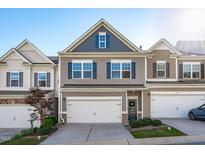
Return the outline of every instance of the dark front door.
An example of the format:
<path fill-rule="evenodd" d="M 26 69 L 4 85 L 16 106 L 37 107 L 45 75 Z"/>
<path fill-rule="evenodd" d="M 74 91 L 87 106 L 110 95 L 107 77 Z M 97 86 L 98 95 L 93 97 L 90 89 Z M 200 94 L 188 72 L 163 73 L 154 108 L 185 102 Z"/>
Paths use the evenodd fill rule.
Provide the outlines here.
<path fill-rule="evenodd" d="M 128 101 L 129 109 L 128 107 L 129 115 L 129 121 L 136 120 L 137 120 L 137 100 L 131 99 L 132 100 L 128 100 Z"/>

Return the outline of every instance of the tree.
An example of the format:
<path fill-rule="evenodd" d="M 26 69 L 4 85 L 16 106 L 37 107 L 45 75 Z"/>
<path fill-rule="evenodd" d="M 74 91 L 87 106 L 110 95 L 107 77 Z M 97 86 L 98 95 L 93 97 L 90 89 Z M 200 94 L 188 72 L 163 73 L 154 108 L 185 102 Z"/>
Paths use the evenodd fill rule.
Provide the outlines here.
<path fill-rule="evenodd" d="M 29 104 L 35 108 L 38 112 L 40 116 L 41 125 L 43 124 L 44 120 L 48 114 L 47 114 L 49 109 L 51 109 L 52 100 L 51 99 L 47 99 L 46 100 L 45 95 L 42 90 L 41 90 L 37 87 L 33 88 L 31 88 L 25 100 L 26 104 Z"/>

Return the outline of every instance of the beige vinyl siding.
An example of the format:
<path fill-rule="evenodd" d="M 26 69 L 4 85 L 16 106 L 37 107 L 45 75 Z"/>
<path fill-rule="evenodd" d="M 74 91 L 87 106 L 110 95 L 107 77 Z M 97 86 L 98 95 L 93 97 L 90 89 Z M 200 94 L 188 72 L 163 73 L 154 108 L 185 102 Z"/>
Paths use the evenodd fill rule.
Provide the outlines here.
<path fill-rule="evenodd" d="M 17 56 L 16 56 L 13 54 L 12 53 L 10 58 L 9 56 L 8 58 L 5 65 L 0 66 L 0 90 L 26 90 L 30 88 L 29 81 L 30 76 L 29 75 L 29 68 L 30 66 L 23 64 L 23 60 Z M 12 71 L 16 71 L 23 72 L 23 87 L 7 87 L 6 84 L 6 72 L 10 72 Z M 15 58 L 15 59 L 12 58 L 16 57 Z"/>
<path fill-rule="evenodd" d="M 60 71 L 61 77 L 61 86 L 63 86 L 65 84 L 106 84 L 141 84 L 145 83 L 145 61 L 143 57 L 135 58 L 123 58 L 125 59 L 119 58 L 103 58 L 105 57 L 99 58 L 88 58 L 86 59 L 91 59 L 95 62 L 97 62 L 97 79 L 68 79 L 68 62 L 72 62 L 72 58 L 71 58 L 65 57 L 61 57 L 61 63 L 58 65 L 61 65 L 61 73 Z M 136 79 L 107 79 L 107 69 L 106 65 L 108 61 L 109 63 L 111 59 L 122 59 L 122 60 L 126 59 L 130 59 L 134 62 L 136 62 Z M 81 59 L 85 60 L 85 58 L 73 58 L 74 59 Z"/>
<path fill-rule="evenodd" d="M 205 60 L 178 60 L 178 65 L 181 64 L 183 64 L 183 62 L 200 62 L 200 64 L 204 64 L 205 66 Z M 205 80 L 205 79 L 178 79 L 181 80 Z M 205 71 L 204 72 L 205 74 Z M 183 72 L 182 71 L 182 73 L 183 73 Z"/>
<path fill-rule="evenodd" d="M 169 78 L 166 79 L 176 79 L 176 59 L 174 58 L 170 58 L 170 52 L 167 50 L 155 50 L 151 53 L 154 55 L 150 58 L 149 56 L 147 59 L 147 78 L 149 79 L 153 79 L 153 63 L 156 63 L 158 59 L 159 60 L 164 60 L 171 65 L 169 65 L 170 74 Z"/>
<path fill-rule="evenodd" d="M 35 51 L 37 50 L 29 44 L 27 43 L 26 43 L 19 49 L 17 50 L 26 57 L 30 61 L 34 63 L 48 63 L 48 61 L 37 52 L 39 51 Z"/>
<path fill-rule="evenodd" d="M 51 76 L 50 82 L 51 80 L 51 86 L 49 87 L 41 87 L 42 90 L 54 90 L 54 86 L 55 88 L 54 83 L 54 75 L 55 75 L 54 71 L 54 67 L 52 67 L 46 66 L 48 67 L 44 66 L 35 66 L 33 67 L 32 68 L 31 74 L 32 73 L 31 77 L 32 75 L 31 80 L 32 78 L 31 82 L 31 86 L 34 87 L 34 73 L 37 72 L 43 72 L 47 73 L 50 72 L 51 73 L 50 78 Z"/>

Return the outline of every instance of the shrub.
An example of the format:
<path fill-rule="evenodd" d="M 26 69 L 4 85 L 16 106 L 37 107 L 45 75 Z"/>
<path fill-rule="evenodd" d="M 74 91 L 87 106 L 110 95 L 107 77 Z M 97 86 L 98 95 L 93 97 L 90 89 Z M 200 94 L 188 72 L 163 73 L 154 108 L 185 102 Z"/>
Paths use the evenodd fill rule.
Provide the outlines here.
<path fill-rule="evenodd" d="M 137 121 L 133 121 L 131 124 L 131 127 L 134 128 L 138 128 L 143 126 L 143 124 L 142 120 L 135 120 Z"/>
<path fill-rule="evenodd" d="M 34 127 L 33 129 L 33 133 L 37 133 L 37 132 L 39 128 L 38 127 Z"/>
<path fill-rule="evenodd" d="M 55 116 L 50 116 L 45 118 L 46 119 L 51 119 L 52 120 L 54 125 L 58 122 L 58 118 Z"/>
<path fill-rule="evenodd" d="M 141 119 L 141 120 L 143 124 L 143 126 L 146 126 L 151 125 L 152 120 L 151 119 L 143 118 L 145 119 Z"/>
<path fill-rule="evenodd" d="M 154 119 L 152 121 L 152 125 L 155 126 L 160 126 L 162 124 L 160 120 Z"/>
<path fill-rule="evenodd" d="M 45 119 L 43 123 L 43 126 L 52 128 L 54 125 L 54 123 L 52 119 Z"/>
<path fill-rule="evenodd" d="M 39 135 L 49 135 L 52 130 L 52 128 L 53 127 L 43 126 L 39 128 L 37 132 L 38 132 Z"/>
<path fill-rule="evenodd" d="M 13 136 L 12 139 L 19 139 L 23 137 L 23 135 L 21 134 L 17 134 Z"/>
<path fill-rule="evenodd" d="M 33 133 L 33 129 L 29 129 L 25 130 L 22 130 L 21 133 L 22 136 L 26 136 L 32 134 Z"/>

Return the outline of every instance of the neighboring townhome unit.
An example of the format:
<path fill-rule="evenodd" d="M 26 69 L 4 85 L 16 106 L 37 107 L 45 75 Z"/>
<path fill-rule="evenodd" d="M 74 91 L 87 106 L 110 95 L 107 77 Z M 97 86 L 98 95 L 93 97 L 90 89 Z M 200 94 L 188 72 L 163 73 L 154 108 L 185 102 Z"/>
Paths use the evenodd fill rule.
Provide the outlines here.
<path fill-rule="evenodd" d="M 5 117 L 0 119 L 0 128 L 8 128 L 17 127 L 19 128 L 30 127 L 30 123 L 28 120 L 30 119 L 29 114 L 32 107 L 26 104 L 24 100 L 30 89 L 34 87 L 39 87 L 45 94 L 47 98 L 55 97 L 55 93 L 54 89 L 56 80 L 55 79 L 55 74 L 57 67 L 56 63 L 56 58 L 53 57 L 50 59 L 46 56 L 36 47 L 32 43 L 27 40 L 22 41 L 17 47 L 10 50 L 0 58 L 0 117 Z M 39 121 L 35 121 L 35 126 L 39 126 Z"/>
<path fill-rule="evenodd" d="M 59 99 L 59 120 L 66 123 L 122 123 L 127 124 L 129 119 L 135 118 L 135 119 L 143 117 L 144 110 L 143 105 L 143 91 L 146 89 L 144 85 L 145 83 L 145 65 L 146 57 L 145 52 L 143 52 L 133 44 L 103 19 L 101 19 L 83 35 L 67 48 L 63 51 L 59 53 L 60 84 Z"/>
<path fill-rule="evenodd" d="M 147 110 L 145 110 L 149 112 L 143 114 L 149 117 L 156 118 L 187 118 L 189 110 L 197 107 L 205 103 L 205 82 L 204 78 L 205 50 L 205 41 L 178 41 L 175 47 L 174 47 L 168 42 L 164 39 L 161 39 L 153 46 L 148 50 L 147 55 L 147 88 L 150 88 L 145 92 L 144 99 L 144 104 L 146 104 Z"/>

